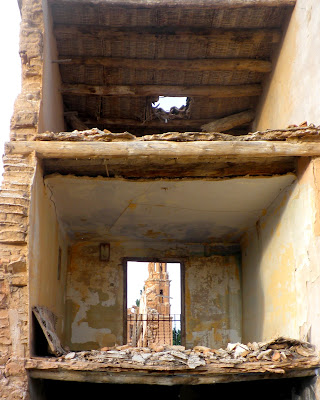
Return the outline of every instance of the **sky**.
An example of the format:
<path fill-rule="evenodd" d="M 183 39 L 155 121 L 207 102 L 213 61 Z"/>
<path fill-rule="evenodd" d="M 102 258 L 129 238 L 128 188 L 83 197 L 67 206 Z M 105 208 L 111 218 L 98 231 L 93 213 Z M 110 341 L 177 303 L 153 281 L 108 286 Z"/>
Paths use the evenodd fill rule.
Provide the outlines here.
<path fill-rule="evenodd" d="M 9 140 L 10 125 L 10 121 L 13 111 L 13 107 L 15 99 L 20 91 L 21 87 L 21 66 L 19 54 L 19 33 L 20 15 L 17 0 L 0 0 L 0 49 L 2 57 L 1 56 L 0 73 L 0 88 L 1 92 L 0 103 L 0 118 L 1 122 L 0 141 L 0 151 L 2 156 L 4 142 Z M 1 156 L 0 169 L 0 183 L 2 179 L 2 158 Z"/>

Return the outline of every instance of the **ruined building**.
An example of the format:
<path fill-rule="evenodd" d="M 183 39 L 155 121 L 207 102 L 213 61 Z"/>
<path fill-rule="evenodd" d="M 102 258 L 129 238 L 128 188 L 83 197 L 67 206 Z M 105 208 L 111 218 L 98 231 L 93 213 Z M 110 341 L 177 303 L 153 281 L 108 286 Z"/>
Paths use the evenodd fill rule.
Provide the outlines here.
<path fill-rule="evenodd" d="M 320 398 L 316 375 L 320 342 L 320 220 L 319 183 L 320 179 L 319 110 L 320 74 L 320 1 L 308 0 L 19 0 L 22 15 L 20 51 L 23 77 L 22 90 L 17 99 L 11 125 L 11 139 L 5 146 L 3 182 L 0 197 L 0 399 L 60 399 L 71 390 L 75 398 L 104 394 L 117 383 L 117 394 L 179 398 L 230 397 L 289 399 Z M 128 261 L 181 263 L 182 347 L 168 346 L 159 352 L 127 347 L 126 273 Z M 186 104 L 167 112 L 153 106 L 160 96 L 187 96 Z"/>
<path fill-rule="evenodd" d="M 170 282 L 167 270 L 167 264 L 159 262 L 150 262 L 148 265 L 148 277 L 143 288 L 139 302 L 139 307 L 134 307 L 134 312 L 130 311 L 127 316 L 127 338 L 128 342 L 135 346 L 146 347 L 153 345 L 173 344 L 173 330 L 172 318 L 170 310 Z"/>

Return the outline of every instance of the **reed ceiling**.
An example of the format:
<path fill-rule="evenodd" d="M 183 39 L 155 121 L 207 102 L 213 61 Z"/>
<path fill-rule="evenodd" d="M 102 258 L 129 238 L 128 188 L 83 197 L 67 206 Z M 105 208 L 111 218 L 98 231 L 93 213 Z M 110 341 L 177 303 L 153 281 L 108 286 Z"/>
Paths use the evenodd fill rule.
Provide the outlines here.
<path fill-rule="evenodd" d="M 97 127 L 115 132 L 128 131 L 137 135 L 175 131 L 201 131 L 201 126 L 212 121 L 246 111 L 255 109 L 262 91 L 263 81 L 272 68 L 271 58 L 280 42 L 285 23 L 293 8 L 293 1 L 253 1 L 250 7 L 248 1 L 201 1 L 193 4 L 188 1 L 146 1 L 70 0 L 49 0 L 59 56 L 58 62 L 60 67 L 65 114 L 69 129 L 81 129 Z M 153 108 L 152 104 L 160 95 L 169 96 L 188 96 L 190 100 L 187 108 L 167 115 Z M 250 127 L 251 113 L 248 121 L 229 129 L 229 133 L 237 134 L 247 132 Z"/>

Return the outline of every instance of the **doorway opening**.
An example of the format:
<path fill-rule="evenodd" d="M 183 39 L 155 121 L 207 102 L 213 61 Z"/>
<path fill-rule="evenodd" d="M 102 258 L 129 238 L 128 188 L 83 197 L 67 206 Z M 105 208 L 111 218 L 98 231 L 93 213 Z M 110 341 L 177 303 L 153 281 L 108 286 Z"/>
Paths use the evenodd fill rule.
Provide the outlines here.
<path fill-rule="evenodd" d="M 128 261 L 126 267 L 127 267 L 126 294 L 126 331 L 127 343 L 135 347 L 154 347 L 166 345 L 181 345 L 183 341 L 183 331 L 182 304 L 183 300 L 182 291 L 182 269 L 180 263 L 167 262 L 139 261 Z"/>

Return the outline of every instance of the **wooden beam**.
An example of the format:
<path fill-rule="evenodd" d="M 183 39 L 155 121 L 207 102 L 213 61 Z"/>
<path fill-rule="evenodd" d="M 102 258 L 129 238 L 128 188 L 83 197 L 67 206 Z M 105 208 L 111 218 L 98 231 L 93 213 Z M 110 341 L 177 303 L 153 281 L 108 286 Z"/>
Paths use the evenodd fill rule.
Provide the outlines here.
<path fill-rule="evenodd" d="M 77 112 L 66 112 L 65 111 L 64 116 L 66 120 L 71 126 L 73 129 L 78 130 L 87 130 L 88 128 L 88 126 L 79 119 L 78 114 Z"/>
<path fill-rule="evenodd" d="M 214 85 L 197 86 L 159 85 L 112 85 L 100 86 L 80 84 L 68 84 L 66 83 L 61 85 L 61 92 L 64 94 L 87 95 L 110 96 L 159 96 L 203 96 L 211 98 L 219 98 L 242 97 L 259 96 L 262 91 L 261 85 L 257 84 L 220 86 Z"/>
<path fill-rule="evenodd" d="M 253 120 L 255 116 L 255 111 L 250 110 L 235 114 L 234 114 L 224 118 L 219 119 L 215 121 L 205 124 L 201 126 L 202 130 L 206 132 L 223 132 L 242 125 L 249 123 Z"/>
<path fill-rule="evenodd" d="M 16 141 L 5 143 L 6 154 L 16 154 L 25 155 L 35 152 L 39 158 L 59 158 L 64 159 L 73 158 L 84 159 L 88 158 L 121 159 L 127 162 L 141 158 L 145 160 L 175 158 L 194 160 L 203 160 L 214 161 L 216 157 L 226 156 L 235 157 L 275 157 L 279 156 L 283 157 L 302 156 L 310 157 L 315 156 L 320 156 L 320 142 L 314 142 L 293 143 L 283 142 L 257 141 L 248 142 L 240 141 L 215 141 L 181 142 L 155 141 L 142 141 L 137 140 L 128 142 L 70 142 L 40 141 Z"/>
<path fill-rule="evenodd" d="M 271 71 L 272 65 L 270 61 L 254 59 L 201 59 L 190 59 L 186 60 L 168 59 L 143 59 L 121 58 L 97 57 L 73 57 L 69 59 L 54 60 L 54 63 L 78 65 L 94 65 L 103 66 L 109 68 L 140 69 L 163 70 L 198 71 L 250 71 L 254 72 L 267 73 Z"/>
<path fill-rule="evenodd" d="M 103 125 L 106 126 L 111 125 L 141 127 L 156 128 L 173 127 L 171 128 L 180 127 L 187 127 L 199 128 L 203 125 L 213 121 L 212 119 L 203 119 L 199 120 L 187 119 L 168 119 L 167 123 L 163 120 L 157 119 L 145 121 L 145 122 L 133 119 L 109 118 L 100 118 L 99 120 L 95 120 L 91 119 L 85 120 L 84 123 L 87 126 L 91 126 L 95 127 Z M 189 129 L 185 129 L 186 131 Z"/>
<path fill-rule="evenodd" d="M 79 39 L 81 37 L 87 37 L 91 39 L 103 40 L 138 41 L 152 41 L 165 40 L 167 43 L 180 41 L 196 43 L 200 41 L 209 42 L 214 42 L 216 45 L 228 43 L 239 46 L 240 43 L 259 43 L 263 42 L 276 43 L 280 41 L 282 35 L 281 30 L 273 28 L 267 29 L 206 29 L 200 28 L 190 29 L 180 29 L 164 27 L 144 27 L 116 28 L 112 28 L 108 26 L 82 25 L 70 25 L 58 24 L 54 26 L 54 32 L 57 38 L 63 40 L 67 37 L 71 36 L 75 36 Z"/>
<path fill-rule="evenodd" d="M 114 6 L 126 6 L 147 8 L 158 7 L 171 7 L 206 8 L 211 8 L 213 7 L 217 9 L 229 8 L 252 7 L 278 7 L 293 6 L 296 4 L 296 0 L 196 0 L 198 1 L 190 0 L 89 0 L 88 4 L 96 5 L 100 4 Z M 75 3 L 83 4 L 83 0 L 59 0 L 58 3 L 66 4 Z M 49 3 L 53 4 L 57 4 L 57 0 L 49 0 Z"/>
<path fill-rule="evenodd" d="M 246 382 L 269 379 L 294 378 L 316 376 L 316 366 L 312 369 L 287 371 L 285 374 L 252 372 L 248 373 L 239 372 L 234 368 L 230 368 L 234 374 L 226 373 L 208 374 L 208 375 L 184 372 L 184 373 L 179 372 L 165 373 L 160 374 L 141 371 L 140 373 L 127 371 L 123 372 L 121 371 L 111 372 L 103 370 L 103 371 L 78 370 L 75 368 L 64 369 L 60 367 L 54 366 L 50 369 L 31 369 L 27 363 L 28 374 L 31 378 L 38 379 L 42 379 L 83 382 L 101 383 L 124 384 L 159 385 L 165 386 L 180 385 L 200 385 L 204 384 L 211 385 L 215 383 Z"/>

